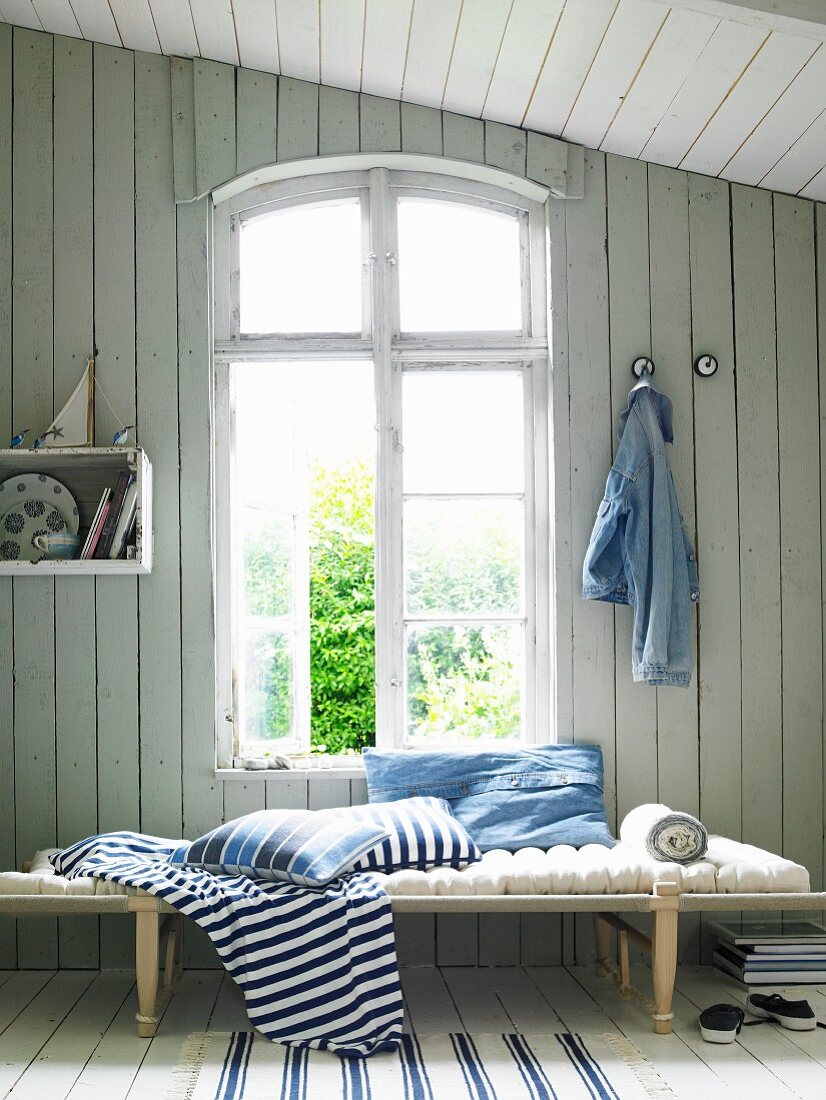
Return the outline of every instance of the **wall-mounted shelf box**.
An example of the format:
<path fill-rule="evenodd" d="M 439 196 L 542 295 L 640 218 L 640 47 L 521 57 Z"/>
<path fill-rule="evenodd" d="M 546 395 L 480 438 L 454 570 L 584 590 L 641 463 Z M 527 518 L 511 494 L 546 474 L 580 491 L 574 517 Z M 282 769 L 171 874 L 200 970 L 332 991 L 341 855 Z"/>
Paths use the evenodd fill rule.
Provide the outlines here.
<path fill-rule="evenodd" d="M 64 575 L 69 576 L 149 574 L 152 566 L 152 467 L 144 451 L 138 447 L 121 446 L 102 448 L 43 448 L 39 450 L 0 449 L 0 482 L 10 477 L 31 472 L 45 473 L 65 484 L 77 500 L 80 518 L 79 534 L 84 539 L 93 520 L 104 488 L 115 489 L 119 473 L 128 470 L 135 475 L 137 483 L 137 509 L 134 535 L 125 559 L 45 560 L 35 563 L 19 561 L 0 561 L 0 576 Z"/>

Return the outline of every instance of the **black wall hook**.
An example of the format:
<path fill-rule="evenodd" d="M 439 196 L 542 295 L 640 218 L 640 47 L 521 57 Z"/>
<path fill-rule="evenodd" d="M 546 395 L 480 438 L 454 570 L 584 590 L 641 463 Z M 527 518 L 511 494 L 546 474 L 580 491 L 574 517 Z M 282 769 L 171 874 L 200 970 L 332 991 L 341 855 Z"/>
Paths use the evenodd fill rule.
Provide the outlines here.
<path fill-rule="evenodd" d="M 642 356 L 635 359 L 631 365 L 631 370 L 634 377 L 638 380 L 642 378 L 644 374 L 653 375 L 655 369 L 655 365 L 651 358 Z"/>

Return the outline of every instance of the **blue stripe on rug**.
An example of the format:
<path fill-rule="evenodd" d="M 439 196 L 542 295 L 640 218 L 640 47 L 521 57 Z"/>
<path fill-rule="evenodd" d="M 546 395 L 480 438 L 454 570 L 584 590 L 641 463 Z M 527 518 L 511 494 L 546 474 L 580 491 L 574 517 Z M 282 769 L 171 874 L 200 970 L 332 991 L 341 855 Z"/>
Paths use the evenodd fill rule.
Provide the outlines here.
<path fill-rule="evenodd" d="M 359 1057 L 341 1058 L 342 1086 L 342 1100 L 371 1100 L 372 1094 L 365 1060 Z"/>
<path fill-rule="evenodd" d="M 538 1059 L 523 1036 L 516 1034 L 502 1036 L 518 1068 L 532 1100 L 557 1100 L 556 1094 Z"/>
<path fill-rule="evenodd" d="M 405 1092 L 405 1100 L 433 1100 L 433 1093 L 428 1074 L 423 1059 L 419 1042 L 415 1036 L 407 1034 L 402 1034 L 399 1053 L 402 1069 Z"/>
<path fill-rule="evenodd" d="M 246 1070 L 252 1046 L 253 1033 L 240 1032 L 234 1034 L 229 1046 L 227 1057 L 224 1062 L 221 1078 L 215 1100 L 232 1100 L 243 1095 L 243 1088 L 246 1077 Z"/>
<path fill-rule="evenodd" d="M 287 1047 L 285 1056 L 280 1100 L 306 1100 L 307 1094 L 307 1072 L 308 1052 L 307 1048 Z"/>
<path fill-rule="evenodd" d="M 589 1059 L 594 1070 L 602 1080 L 610 1095 L 617 1100 L 621 1099 L 611 1084 L 598 1062 L 589 1051 L 581 1035 L 576 1034 L 574 1038 Z"/>
<path fill-rule="evenodd" d="M 575 1037 L 570 1033 L 556 1034 L 556 1036 L 592 1097 L 596 1100 L 611 1100 L 612 1097 L 616 1098 L 616 1094 L 610 1084 L 606 1090 L 600 1075 L 596 1072 L 589 1055 L 578 1045 Z"/>
<path fill-rule="evenodd" d="M 495 1092 L 488 1076 L 483 1066 L 476 1047 L 469 1034 L 457 1033 L 450 1036 L 457 1058 L 460 1064 L 471 1100 L 497 1100 Z"/>

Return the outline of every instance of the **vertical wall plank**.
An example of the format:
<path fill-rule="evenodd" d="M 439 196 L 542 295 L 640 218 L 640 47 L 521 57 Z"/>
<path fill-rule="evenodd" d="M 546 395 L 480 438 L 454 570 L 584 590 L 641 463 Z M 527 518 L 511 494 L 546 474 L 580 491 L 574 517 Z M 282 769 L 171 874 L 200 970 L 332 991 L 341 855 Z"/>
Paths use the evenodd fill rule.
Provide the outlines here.
<path fill-rule="evenodd" d="M 651 312 L 651 348 L 657 371 L 655 379 L 672 400 L 674 442 L 668 452 L 681 513 L 689 536 L 696 547 L 694 459 L 693 386 L 691 368 L 691 313 L 687 175 L 676 170 L 649 164 L 648 169 L 649 245 Z M 694 814 L 699 813 L 698 739 L 698 677 L 695 651 L 695 670 L 689 689 L 667 688 L 657 691 L 658 799 L 666 804 Z M 697 615 L 692 619 L 692 643 L 696 651 Z"/>
<path fill-rule="evenodd" d="M 312 810 L 342 807 L 350 805 L 350 780 L 330 773 L 321 772 L 310 777 L 308 785 L 308 808 Z"/>
<path fill-rule="evenodd" d="M 53 336 L 50 322 L 53 304 L 53 243 L 52 239 L 53 163 L 52 137 L 53 39 L 38 32 L 14 30 L 13 267 L 13 424 L 38 432 L 50 422 L 53 410 Z M 53 845 L 56 835 L 55 695 L 54 664 L 54 582 L 39 577 L 14 580 L 14 754 L 17 866 L 37 849 Z M 52 967 L 58 962 L 56 921 L 35 924 L 23 921 L 18 927 L 18 962 L 24 967 Z"/>
<path fill-rule="evenodd" d="M 101 402 L 96 402 L 96 435 L 98 443 L 109 443 L 121 417 L 126 424 L 136 423 L 135 326 L 134 155 L 134 54 L 112 47 L 94 46 L 95 219 L 95 329 L 98 352 L 96 375 L 118 418 Z M 100 830 L 139 828 L 138 639 L 136 577 L 100 577 L 96 581 L 97 662 L 98 674 L 98 809 Z M 105 967 L 132 965 L 131 941 L 117 917 L 101 918 L 101 965 Z"/>
<path fill-rule="evenodd" d="M 408 103 L 401 103 L 401 147 L 404 152 L 434 155 L 441 155 L 443 151 L 441 112 L 434 108 Z"/>
<path fill-rule="evenodd" d="M 265 809 L 266 805 L 266 793 L 265 780 L 261 778 L 253 778 L 251 772 L 251 779 L 242 781 L 233 781 L 225 783 L 223 792 L 224 804 L 223 818 L 227 821 L 231 821 L 239 817 Z"/>
<path fill-rule="evenodd" d="M 671 398 L 674 442 L 669 449 L 669 459 L 683 521 L 692 544 L 696 546 L 694 463 L 693 376 L 691 369 L 691 312 L 687 174 L 657 165 L 648 165 L 649 249 L 651 311 L 651 348 L 657 371 L 655 380 Z M 657 690 L 658 801 L 680 810 L 699 815 L 699 727 L 698 676 L 696 664 L 697 614 L 692 615 L 691 638 L 694 655 L 694 673 L 689 688 L 662 688 Z M 681 958 L 689 962 L 699 961 L 699 914 L 684 914 L 679 924 Z"/>
<path fill-rule="evenodd" d="M 232 66 L 198 58 L 194 63 L 195 177 L 197 194 L 204 194 L 213 187 L 234 177 L 236 172 L 235 87 L 235 70 Z"/>
<path fill-rule="evenodd" d="M 811 869 L 813 889 L 819 889 L 823 842 L 811 824 L 823 818 L 822 661 L 821 555 L 818 547 L 820 520 L 818 378 L 813 207 L 808 201 L 778 195 L 774 197 L 779 451 L 780 461 L 780 546 L 781 550 L 783 713 L 783 853 Z"/>
<path fill-rule="evenodd" d="M 351 153 L 359 149 L 359 93 L 347 90 L 321 86 L 318 90 L 318 152 L 320 156 Z"/>
<path fill-rule="evenodd" d="M 141 829 L 159 836 L 180 837 L 182 826 L 181 766 L 181 721 L 179 708 L 170 710 L 169 701 L 181 696 L 181 648 L 179 616 L 170 616 L 169 609 L 180 607 L 178 444 L 178 399 L 175 216 L 173 181 L 170 66 L 168 59 L 140 53 L 135 58 L 136 293 L 137 415 L 141 443 L 153 462 L 154 565 L 151 576 L 139 578 Z"/>
<path fill-rule="evenodd" d="M 697 550 L 701 594 L 699 607 L 700 765 L 700 812 L 708 830 L 739 839 L 741 833 L 741 699 L 738 504 L 731 264 L 729 241 L 729 186 L 723 182 L 693 175 L 689 177 L 689 221 L 692 277 L 693 356 L 712 350 L 721 366 L 711 379 L 694 377 Z"/>
<path fill-rule="evenodd" d="M 12 236 L 12 125 L 13 103 L 12 68 L 12 26 L 3 24 L 0 28 L 0 436 L 5 444 L 12 436 L 12 269 L 13 259 Z M 0 578 L 0 660 L 0 753 L 7 764 L 0 772 L 0 863 L 9 868 L 16 867 L 14 776 L 14 698 L 13 613 L 12 578 Z M 17 962 L 16 921 L 0 921 L 0 968 L 13 968 Z"/>
<path fill-rule="evenodd" d="M 54 407 L 59 411 L 75 387 L 94 344 L 92 45 L 82 41 L 58 37 L 54 38 Z M 57 800 L 57 843 L 65 846 L 97 831 L 97 746 L 95 611 L 95 583 L 93 577 L 57 578 L 55 582 L 55 641 Z M 99 965 L 98 918 L 64 918 L 59 921 L 59 965 L 73 968 Z"/>
<path fill-rule="evenodd" d="M 573 602 L 573 657 L 574 741 L 601 745 L 603 752 L 606 808 L 609 825 L 614 826 L 617 812 L 616 782 L 614 608 L 607 604 L 579 599 L 582 564 L 612 458 L 612 440 L 608 294 L 606 254 L 606 179 L 605 156 L 599 152 L 586 155 L 585 176 L 590 202 L 567 203 L 568 323 L 569 327 L 571 446 L 571 495 L 575 504 L 572 518 Z M 575 941 L 566 933 L 563 944 L 567 962 L 574 942 L 580 958 L 589 957 L 592 921 L 575 919 Z"/>
<path fill-rule="evenodd" d="M 477 915 L 467 914 L 439 914 L 436 920 L 436 966 L 476 966 L 479 958 L 479 919 Z"/>
<path fill-rule="evenodd" d="M 211 224 L 209 199 L 177 206 L 177 255 L 178 361 L 179 389 L 187 398 L 180 403 L 179 459 L 180 463 L 180 555 L 183 566 L 181 573 L 181 690 L 183 834 L 191 840 L 219 824 L 222 814 L 222 791 L 214 776 L 215 750 L 213 734 L 215 718 L 212 691 L 203 688 L 215 682 L 213 643 L 214 628 L 210 526 L 211 337 L 208 296 L 203 289 L 209 285 Z M 204 934 L 188 926 L 186 930 L 186 966 L 216 966 L 216 952 Z"/>
<path fill-rule="evenodd" d="M 319 87 L 301 80 L 282 77 L 279 82 L 277 151 L 279 162 L 318 155 Z"/>
<path fill-rule="evenodd" d="M 586 184 L 591 201 L 567 204 L 568 317 L 570 361 L 571 470 L 573 563 L 574 699 L 575 717 L 574 740 L 602 745 L 604 757 L 606 807 L 611 824 L 616 815 L 614 716 L 615 707 L 613 606 L 579 599 L 582 564 L 612 458 L 612 426 L 607 269 L 605 260 L 606 226 L 605 156 L 595 152 L 586 157 Z"/>
<path fill-rule="evenodd" d="M 732 225 L 737 383 L 741 611 L 743 835 L 749 842 L 775 852 L 783 851 L 782 813 L 783 739 L 781 676 L 780 506 L 779 493 L 778 417 L 773 220 L 772 194 L 732 185 Z"/>
<path fill-rule="evenodd" d="M 277 89 L 279 79 L 271 73 L 242 69 L 237 70 L 236 110 L 236 167 L 237 175 L 262 165 L 276 163 L 276 151 Z"/>
<path fill-rule="evenodd" d="M 610 303 L 611 422 L 614 452 L 618 446 L 616 428 L 634 380 L 629 367 L 638 355 L 651 354 L 651 307 L 649 283 L 649 262 L 648 191 L 646 166 L 640 162 L 610 155 L 606 157 L 608 208 L 608 256 Z M 644 683 L 634 683 L 631 669 L 634 608 L 618 606 L 615 613 L 616 668 L 615 672 L 617 764 L 617 824 L 638 804 L 657 801 L 657 690 Z"/>
<path fill-rule="evenodd" d="M 359 98 L 360 108 L 360 148 L 362 152 L 385 152 L 401 150 L 401 119 L 399 102 L 361 93 Z"/>
<path fill-rule="evenodd" d="M 174 169 L 174 185 L 176 201 L 191 201 L 196 195 L 195 172 L 195 119 L 194 96 L 194 66 L 191 60 L 180 58 L 171 58 L 171 65 L 173 155 Z"/>
<path fill-rule="evenodd" d="M 826 427 L 823 422 L 826 415 L 826 204 L 818 203 L 815 207 L 816 265 L 818 336 L 820 439 L 820 496 L 821 584 L 826 576 Z M 822 652 L 826 654 L 826 608 L 823 608 L 821 641 Z M 824 763 L 822 788 L 826 793 L 826 738 L 824 738 Z M 826 722 L 826 705 L 824 693 L 825 683 L 821 683 L 821 689 L 823 721 Z M 822 882 L 826 882 L 826 843 L 822 855 Z M 824 797 L 824 836 L 826 836 L 826 797 Z"/>
<path fill-rule="evenodd" d="M 287 780 L 281 779 L 271 779 L 265 780 L 265 803 L 267 809 L 291 808 L 300 809 L 308 809 L 308 780 L 304 778 Z"/>

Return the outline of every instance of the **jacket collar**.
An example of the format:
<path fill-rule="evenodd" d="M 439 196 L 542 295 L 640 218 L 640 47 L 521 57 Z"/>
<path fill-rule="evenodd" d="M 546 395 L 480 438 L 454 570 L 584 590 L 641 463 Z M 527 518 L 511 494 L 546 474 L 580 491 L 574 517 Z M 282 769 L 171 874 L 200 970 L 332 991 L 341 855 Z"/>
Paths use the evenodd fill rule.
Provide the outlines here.
<path fill-rule="evenodd" d="M 645 375 L 629 393 L 627 409 L 620 415 L 618 434 L 621 439 L 629 416 L 634 406 L 640 399 L 644 398 L 643 404 L 647 405 L 656 417 L 664 440 L 669 443 L 673 443 L 672 404 L 669 398 L 653 384 L 649 375 Z"/>

